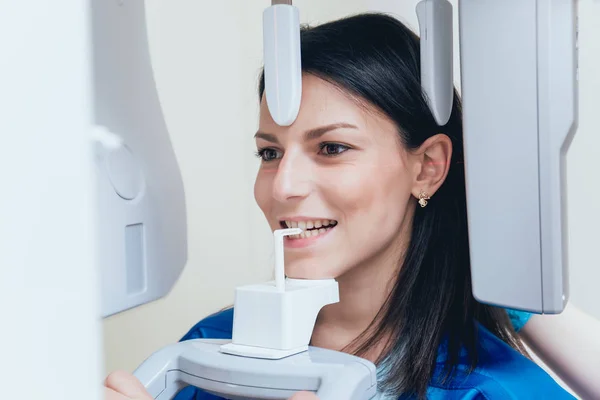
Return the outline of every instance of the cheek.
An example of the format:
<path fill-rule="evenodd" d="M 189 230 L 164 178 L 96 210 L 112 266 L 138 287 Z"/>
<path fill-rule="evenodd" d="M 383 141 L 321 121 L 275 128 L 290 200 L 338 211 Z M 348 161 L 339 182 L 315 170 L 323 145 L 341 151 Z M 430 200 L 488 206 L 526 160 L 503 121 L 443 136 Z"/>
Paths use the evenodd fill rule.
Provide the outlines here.
<path fill-rule="evenodd" d="M 388 165 L 387 168 L 378 168 L 366 169 L 338 180 L 329 187 L 331 193 L 336 193 L 337 211 L 341 217 L 341 232 L 339 245 L 343 246 L 348 257 L 345 262 L 347 268 L 375 255 L 400 239 L 401 231 L 406 211 L 406 205 L 411 195 L 411 182 L 409 172 L 401 165 Z"/>
<path fill-rule="evenodd" d="M 400 165 L 389 165 L 384 167 L 358 169 L 350 174 L 345 174 L 335 179 L 331 179 L 326 191 L 337 198 L 338 210 L 347 223 L 354 223 L 356 218 L 373 218 L 377 215 L 389 214 L 392 208 L 399 209 L 410 192 L 410 178 L 408 172 Z M 371 221 L 375 223 L 383 221 Z"/>
<path fill-rule="evenodd" d="M 272 179 L 270 179 L 268 175 L 258 171 L 254 186 L 254 197 L 257 204 L 264 214 L 266 215 L 271 206 L 271 197 Z"/>

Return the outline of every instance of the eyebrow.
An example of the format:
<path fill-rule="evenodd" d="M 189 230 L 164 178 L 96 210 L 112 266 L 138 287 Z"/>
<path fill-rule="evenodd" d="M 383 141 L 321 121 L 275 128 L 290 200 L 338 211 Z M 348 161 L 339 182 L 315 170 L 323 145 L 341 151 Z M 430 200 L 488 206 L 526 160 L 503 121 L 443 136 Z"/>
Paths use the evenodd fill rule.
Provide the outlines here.
<path fill-rule="evenodd" d="M 336 123 L 314 128 L 309 130 L 304 133 L 304 140 L 307 141 L 314 140 L 333 130 L 344 128 L 353 129 L 358 129 L 358 127 L 352 124 L 346 123 Z M 255 138 L 259 138 L 273 143 L 279 144 L 279 141 L 276 135 L 259 131 L 254 135 Z"/>

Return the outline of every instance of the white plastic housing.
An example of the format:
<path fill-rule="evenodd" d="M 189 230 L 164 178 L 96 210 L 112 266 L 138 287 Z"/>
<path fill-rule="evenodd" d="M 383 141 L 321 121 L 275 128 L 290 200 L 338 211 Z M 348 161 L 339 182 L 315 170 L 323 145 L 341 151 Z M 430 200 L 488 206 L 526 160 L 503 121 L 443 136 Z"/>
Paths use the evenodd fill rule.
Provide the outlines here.
<path fill-rule="evenodd" d="M 168 400 L 174 398 L 184 387 L 192 385 L 220 398 L 240 400 L 288 400 L 299 391 L 315 392 L 320 400 L 368 400 L 376 397 L 377 377 L 375 365 L 369 361 L 346 353 L 313 347 L 309 347 L 308 351 L 285 358 L 274 360 L 240 357 L 224 353 L 220 350 L 230 340 L 212 339 L 194 339 L 166 346 L 153 354 L 133 372 L 155 400 Z"/>
<path fill-rule="evenodd" d="M 93 160 L 90 145 L 92 122 L 91 46 L 89 41 L 90 11 L 87 1 L 62 1 L 33 0 L 29 1 L 0 1 L 0 216 L 0 301 L 2 312 L 0 340 L 2 399 L 91 400 L 105 399 L 99 383 L 103 377 L 102 326 L 98 317 L 99 310 L 94 227 L 94 207 Z M 26 372 L 33 366 L 47 372 L 35 377 Z M 69 379 L 59 378 L 65 371 L 69 371 Z"/>
<path fill-rule="evenodd" d="M 187 242 L 186 209 L 182 179 L 166 127 L 155 86 L 148 45 L 143 1 L 114 1 L 92 0 L 91 13 L 93 55 L 93 118 L 97 127 L 93 136 L 96 141 L 95 152 L 98 229 L 98 262 L 101 274 L 102 305 L 101 312 L 103 317 L 155 300 L 167 294 L 176 282 L 187 260 Z"/>
<path fill-rule="evenodd" d="M 452 5 L 446 0 L 422 0 L 417 5 L 416 10 L 419 24 L 420 36 L 421 84 L 431 111 L 438 125 L 443 126 L 448 122 L 452 111 L 454 91 L 453 76 L 453 22 Z"/>
<path fill-rule="evenodd" d="M 576 0 L 460 0 L 459 14 L 466 179 L 473 293 L 480 302 L 541 313 L 560 313 L 568 301 L 566 177 L 566 153 L 577 129 L 577 99 Z"/>
<path fill-rule="evenodd" d="M 262 358 L 280 358 L 306 350 L 309 343 L 318 313 L 323 306 L 339 302 L 339 289 L 338 284 L 334 279 L 318 280 L 300 280 L 287 278 L 284 292 L 278 291 L 275 282 L 245 286 L 236 288 L 235 301 L 232 346 L 225 348 L 225 352 Z M 243 347 L 253 347 L 248 350 Z"/>
<path fill-rule="evenodd" d="M 268 7 L 263 14 L 263 40 L 265 87 L 265 94 L 268 108 L 273 119 L 279 126 L 290 126 L 296 119 L 300 108 L 302 88 L 301 56 L 300 41 L 300 22 L 298 9 L 291 5 L 279 4 Z"/>

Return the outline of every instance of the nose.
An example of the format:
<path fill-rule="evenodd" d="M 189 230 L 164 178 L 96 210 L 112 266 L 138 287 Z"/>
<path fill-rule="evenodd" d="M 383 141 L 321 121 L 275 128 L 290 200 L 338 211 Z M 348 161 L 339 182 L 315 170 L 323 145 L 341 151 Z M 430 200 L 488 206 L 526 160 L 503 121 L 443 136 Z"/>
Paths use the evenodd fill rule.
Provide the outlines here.
<path fill-rule="evenodd" d="M 312 186 L 312 178 L 313 172 L 309 161 L 306 160 L 300 155 L 287 152 L 280 161 L 277 171 L 274 178 L 273 187 L 273 195 L 274 199 L 281 202 L 288 201 L 292 199 L 301 199 L 306 197 L 310 194 Z"/>

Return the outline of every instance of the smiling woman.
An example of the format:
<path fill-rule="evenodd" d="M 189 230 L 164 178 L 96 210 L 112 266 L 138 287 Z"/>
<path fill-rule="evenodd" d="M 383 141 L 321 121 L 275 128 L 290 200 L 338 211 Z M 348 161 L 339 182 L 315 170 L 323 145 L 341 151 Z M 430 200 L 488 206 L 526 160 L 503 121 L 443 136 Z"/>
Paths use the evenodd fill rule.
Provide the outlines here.
<path fill-rule="evenodd" d="M 419 39 L 395 18 L 369 13 L 301 30 L 303 72 L 302 103 L 297 120 L 289 127 L 278 126 L 272 119 L 263 95 L 264 83 L 262 76 L 258 94 L 261 101 L 259 129 L 256 135 L 257 154 L 261 164 L 254 187 L 255 198 L 272 230 L 297 226 L 307 229 L 302 235 L 285 239 L 286 274 L 290 277 L 309 279 L 334 278 L 339 282 L 340 302 L 324 307 L 318 315 L 311 340 L 312 345 L 356 354 L 377 363 L 379 395 L 387 398 L 470 399 L 572 398 L 527 356 L 505 310 L 478 303 L 472 296 L 462 145 L 461 102 L 456 94 L 449 123 L 439 128 L 430 111 L 420 86 Z M 203 337 L 231 338 L 234 309 L 229 309 L 200 321 L 181 340 Z M 180 400 L 204 400 L 216 397 L 187 387 L 175 399 Z"/>
<path fill-rule="evenodd" d="M 356 354 L 378 364 L 379 396 L 410 398 L 552 398 L 570 398 L 543 370 L 528 359 L 504 309 L 479 304 L 472 296 L 462 146 L 461 102 L 456 94 L 449 123 L 439 128 L 429 109 L 420 84 L 419 39 L 396 19 L 384 15 L 364 14 L 301 30 L 303 81 L 301 107 L 296 121 L 289 127 L 277 126 L 269 112 L 264 93 L 264 76 L 259 85 L 260 111 L 259 129 L 255 136 L 260 165 L 254 188 L 255 199 L 272 229 L 297 226 L 307 229 L 301 236 L 285 238 L 286 276 L 307 279 L 336 278 L 340 289 L 340 302 L 324 307 L 318 315 L 311 340 L 312 345 Z M 231 336 L 233 309 L 203 319 L 182 339 Z M 215 398 L 191 387 L 178 395 L 177 400 Z"/>
<path fill-rule="evenodd" d="M 418 195 L 419 188 L 414 183 L 414 174 L 423 167 L 414 163 L 424 159 L 422 150 L 411 153 L 403 148 L 394 123 L 372 107 L 359 104 L 336 86 L 312 74 L 303 76 L 303 98 L 297 121 L 290 127 L 277 126 L 269 114 L 265 98 L 261 100 L 260 127 L 256 140 L 261 163 L 255 185 L 255 198 L 273 230 L 280 228 L 285 221 L 304 226 L 334 222 L 334 227 L 321 231 L 315 236 L 286 239 L 286 274 L 291 277 L 316 279 L 335 277 L 343 281 L 347 273 L 352 271 L 355 280 L 358 274 L 369 277 L 372 273 L 370 266 L 375 266 L 379 275 L 389 275 L 382 282 L 390 283 L 397 273 L 398 263 L 382 263 L 383 260 L 400 260 L 403 247 L 407 243 L 410 231 L 412 190 Z M 439 185 L 447 170 L 446 165 L 451 153 L 451 142 L 447 136 L 440 135 L 431 140 L 430 154 L 440 157 L 439 168 L 429 165 L 420 179 L 433 179 Z M 381 297 L 376 303 L 381 303 L 392 287 L 372 287 L 372 294 Z M 376 310 L 365 310 L 363 331 L 371 321 Z M 350 298 L 341 300 L 348 306 Z"/>
<path fill-rule="evenodd" d="M 286 276 L 307 279 L 335 278 L 339 282 L 341 302 L 324 307 L 318 316 L 310 343 L 315 346 L 349 352 L 371 360 L 378 365 L 380 396 L 428 398 L 565 398 L 570 397 L 542 370 L 529 360 L 505 310 L 478 303 L 472 296 L 468 241 L 462 143 L 461 101 L 456 94 L 450 121 L 440 129 L 432 116 L 420 87 L 419 39 L 400 22 L 386 15 L 365 14 L 305 29 L 301 33 L 303 80 L 301 109 L 295 122 L 289 127 L 278 126 L 271 117 L 264 95 L 264 76 L 260 80 L 259 97 L 261 102 L 259 128 L 255 136 L 260 166 L 254 189 L 255 198 L 272 230 L 297 226 L 307 229 L 301 236 L 286 238 Z M 183 339 L 231 332 L 232 310 L 202 320 Z M 179 398 L 209 399 L 207 394 L 194 390 Z"/>

